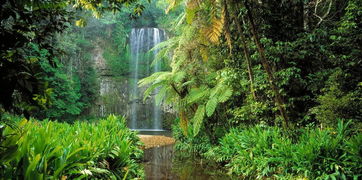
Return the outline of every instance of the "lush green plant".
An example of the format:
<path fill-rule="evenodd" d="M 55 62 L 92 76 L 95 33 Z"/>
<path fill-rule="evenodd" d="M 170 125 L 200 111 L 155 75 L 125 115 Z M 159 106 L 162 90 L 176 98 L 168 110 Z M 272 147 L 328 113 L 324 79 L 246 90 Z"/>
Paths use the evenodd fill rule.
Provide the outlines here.
<path fill-rule="evenodd" d="M 48 61 L 49 55 L 48 51 L 44 49 L 40 49 L 36 44 L 31 44 L 32 51 L 30 55 L 30 59 L 35 59 L 39 64 L 43 72 L 36 75 L 39 79 L 46 83 L 47 90 L 45 94 L 37 94 L 33 99 L 43 106 L 37 113 L 37 117 L 58 118 L 64 118 L 71 115 L 79 115 L 83 106 L 83 103 L 79 101 L 81 96 L 80 91 L 80 82 L 76 79 L 71 79 L 64 71 L 62 64 L 60 64 L 56 58 L 52 61 L 58 65 L 53 67 Z"/>
<path fill-rule="evenodd" d="M 323 179 L 328 178 L 342 178 L 340 179 L 352 178 L 357 179 L 362 176 L 361 135 L 360 133 L 353 135 L 350 129 L 350 121 L 346 123 L 340 121 L 336 129 L 326 129 L 310 128 L 300 129 L 299 138 L 295 139 L 285 136 L 283 132 L 277 127 L 260 126 L 238 129 L 233 129 L 220 140 L 220 145 L 213 148 L 204 154 L 205 157 L 226 165 L 229 169 L 231 173 L 244 176 L 258 178 L 270 177 L 274 176 L 280 178 L 294 176 Z"/>
<path fill-rule="evenodd" d="M 131 132 L 126 126 L 125 119 L 111 115 L 106 119 L 100 120 L 96 123 L 77 122 L 73 124 L 62 123 L 47 121 L 40 122 L 33 119 L 29 120 L 24 119 L 16 123 L 15 127 L 1 125 L 1 143 L 0 176 L 6 178 L 35 179 L 71 179 L 75 178 L 84 179 L 92 178 L 109 179 L 129 179 L 138 177 L 142 177 L 143 173 L 137 162 L 142 156 L 142 152 L 139 148 L 140 143 L 135 133 Z"/>
<path fill-rule="evenodd" d="M 334 126 L 338 123 L 335 122 L 336 119 L 353 119 L 357 122 L 361 118 L 362 112 L 362 84 L 360 83 L 354 91 L 345 92 L 342 83 L 348 81 L 349 74 L 343 73 L 341 69 L 337 68 L 334 73 L 331 74 L 325 88 L 321 90 L 325 94 L 321 94 L 317 99 L 319 105 L 313 108 L 312 111 L 316 116 L 316 118 L 319 122 L 328 126 Z"/>
<path fill-rule="evenodd" d="M 222 69 L 218 70 L 212 69 L 207 69 L 208 65 L 209 65 L 216 61 L 214 57 L 206 57 L 202 54 L 202 50 L 195 52 L 195 60 L 193 57 L 189 57 L 189 48 L 196 50 L 197 45 L 193 44 L 182 44 L 186 41 L 198 38 L 195 33 L 198 29 L 194 28 L 185 28 L 185 32 L 182 36 L 173 38 L 159 44 L 158 47 L 161 48 L 159 57 L 160 56 L 167 58 L 169 52 L 174 52 L 170 67 L 171 65 L 172 71 L 157 72 L 148 77 L 143 79 L 139 82 L 140 86 L 149 86 L 144 94 L 144 99 L 148 98 L 152 91 L 157 88 L 160 88 L 159 92 L 155 97 L 157 103 L 161 103 L 163 101 L 167 104 L 171 104 L 178 110 L 180 118 L 180 125 L 183 130 L 185 135 L 187 135 L 188 124 L 192 125 L 192 133 L 195 137 L 199 132 L 203 124 L 207 125 L 210 123 L 202 123 L 204 122 L 217 121 L 222 118 L 216 116 L 221 104 L 225 103 L 233 94 L 233 89 L 226 83 L 227 76 Z"/>

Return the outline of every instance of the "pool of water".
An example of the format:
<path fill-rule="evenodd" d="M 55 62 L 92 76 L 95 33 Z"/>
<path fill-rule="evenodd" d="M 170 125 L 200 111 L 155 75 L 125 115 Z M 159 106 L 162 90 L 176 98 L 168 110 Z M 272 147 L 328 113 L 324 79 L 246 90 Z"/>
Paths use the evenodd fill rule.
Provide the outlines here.
<path fill-rule="evenodd" d="M 145 150 L 144 159 L 145 178 L 148 180 L 219 180 L 237 179 L 234 177 L 232 177 L 226 174 L 226 172 L 222 170 L 217 166 L 198 159 L 190 158 L 179 158 L 174 150 L 173 145 L 166 145 L 168 146 L 163 146 L 149 149 Z"/>

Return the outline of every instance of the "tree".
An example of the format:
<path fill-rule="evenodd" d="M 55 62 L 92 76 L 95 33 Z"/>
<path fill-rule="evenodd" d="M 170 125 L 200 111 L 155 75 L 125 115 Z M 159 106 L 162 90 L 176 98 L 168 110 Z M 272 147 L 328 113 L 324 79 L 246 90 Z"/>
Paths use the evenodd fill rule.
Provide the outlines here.
<path fill-rule="evenodd" d="M 76 19 L 75 10 L 86 10 L 92 12 L 94 16 L 99 17 L 106 11 L 115 11 L 120 10 L 123 5 L 134 5 L 133 14 L 140 14 L 144 8 L 142 5 L 136 4 L 136 0 L 119 1 L 115 0 L 99 1 L 90 1 L 58 0 L 54 1 L 38 0 L 24 0 L 20 1 L 10 0 L 6 0 L 1 6 L 1 24 L 0 28 L 1 32 L 0 37 L 2 39 L 0 47 L 0 77 L 1 75 L 0 83 L 4 88 L 0 88 L 0 104 L 5 110 L 19 113 L 23 112 L 28 116 L 32 106 L 41 104 L 38 97 L 46 97 L 47 84 L 44 80 L 37 77 L 36 75 L 43 72 L 40 64 L 36 57 L 29 56 L 28 48 L 30 43 L 37 44 L 40 49 L 48 50 L 49 57 L 58 56 L 60 52 L 55 47 L 54 41 L 55 33 L 61 32 L 68 27 Z M 85 21 L 82 18 L 76 21 L 76 25 L 85 25 Z M 54 68 L 58 65 L 51 58 L 47 60 Z M 20 102 L 24 105 L 19 106 Z"/>

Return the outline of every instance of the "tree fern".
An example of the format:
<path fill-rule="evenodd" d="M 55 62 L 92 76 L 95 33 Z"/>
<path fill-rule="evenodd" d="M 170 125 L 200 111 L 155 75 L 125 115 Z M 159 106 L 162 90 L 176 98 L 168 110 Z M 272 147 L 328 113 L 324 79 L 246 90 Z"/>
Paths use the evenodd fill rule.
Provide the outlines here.
<path fill-rule="evenodd" d="M 224 30 L 224 26 L 226 13 L 222 11 L 221 1 L 216 1 L 186 0 L 186 9 L 188 9 L 182 18 L 186 20 L 189 24 L 196 24 L 196 19 L 199 26 L 182 26 L 181 33 L 177 38 L 172 38 L 167 42 L 161 43 L 156 47 L 161 54 L 159 59 L 166 58 L 170 60 L 171 72 L 162 72 L 151 75 L 151 78 L 145 78 L 145 80 L 140 81 L 140 85 L 148 85 L 151 89 L 155 84 L 162 87 L 155 98 L 157 103 L 164 102 L 172 105 L 179 112 L 180 122 L 180 126 L 186 136 L 189 130 L 193 129 L 193 135 L 196 136 L 199 132 L 203 122 L 213 115 L 217 109 L 218 105 L 227 101 L 233 93 L 231 88 L 225 83 L 223 78 L 219 76 L 219 72 L 208 68 L 207 64 L 211 63 L 213 56 L 210 56 L 212 51 L 209 47 L 210 43 L 217 44 Z M 172 0 L 169 9 L 181 1 L 177 0 Z M 187 128 L 190 124 L 188 118 L 192 118 L 192 128 Z M 206 17 L 196 16 L 199 13 L 208 15 Z M 206 10 L 200 6 L 207 6 Z M 148 91 L 153 93 L 153 90 Z"/>

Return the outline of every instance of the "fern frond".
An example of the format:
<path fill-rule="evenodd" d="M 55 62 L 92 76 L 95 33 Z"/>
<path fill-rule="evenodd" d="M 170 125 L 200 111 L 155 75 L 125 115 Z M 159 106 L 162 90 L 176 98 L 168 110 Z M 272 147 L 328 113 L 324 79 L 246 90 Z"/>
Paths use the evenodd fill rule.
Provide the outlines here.
<path fill-rule="evenodd" d="M 173 78 L 173 81 L 177 83 L 182 82 L 182 81 L 186 76 L 186 72 L 184 71 L 181 71 L 177 72 L 174 74 L 172 80 Z"/>
<path fill-rule="evenodd" d="M 187 102 L 188 104 L 192 104 L 196 102 L 200 101 L 205 97 L 208 95 L 209 91 L 207 89 L 201 88 L 192 88 L 189 93 L 186 97 L 187 98 Z"/>
<path fill-rule="evenodd" d="M 151 66 L 155 66 L 157 63 L 158 62 L 162 60 L 163 59 L 168 59 L 169 57 L 169 50 L 166 48 L 164 48 L 160 50 L 159 51 L 156 55 L 154 59 L 151 64 Z"/>
<path fill-rule="evenodd" d="M 212 19 L 212 23 L 211 26 L 206 28 L 205 31 L 206 36 L 210 41 L 211 42 L 217 44 L 219 43 L 219 39 L 223 30 L 223 26 L 224 22 L 223 23 L 223 18 L 216 18 L 216 17 Z"/>
<path fill-rule="evenodd" d="M 194 137 L 198 134 L 201 128 L 202 123 L 204 118 L 205 111 L 205 107 L 204 105 L 200 105 L 197 110 L 193 118 L 193 133 Z"/>
<path fill-rule="evenodd" d="M 171 104 L 175 105 L 172 107 L 176 110 L 178 109 L 177 104 L 178 103 L 174 103 L 179 101 L 179 97 L 177 93 L 170 87 L 168 90 L 168 91 L 165 97 L 164 98 L 164 103 L 167 104 Z"/>
<path fill-rule="evenodd" d="M 170 89 L 171 88 L 167 86 L 163 86 L 158 92 L 155 96 L 155 103 L 156 105 L 160 105 L 163 99 L 165 99 L 165 98 L 167 95 L 167 93 Z"/>
<path fill-rule="evenodd" d="M 167 72 L 168 71 L 164 72 L 157 72 L 158 77 L 155 79 L 155 83 L 163 81 L 167 81 L 167 80 L 171 79 L 173 73 L 171 72 Z M 155 72 L 154 74 L 156 74 Z"/>
<path fill-rule="evenodd" d="M 155 83 L 153 84 L 145 90 L 144 95 L 143 101 L 147 101 L 146 100 L 150 95 L 156 88 L 161 86 L 164 85 L 162 82 L 158 82 L 160 83 Z"/>
<path fill-rule="evenodd" d="M 218 103 L 218 99 L 215 97 L 211 97 L 208 101 L 206 105 L 206 113 L 209 118 L 214 112 L 216 108 Z"/>
<path fill-rule="evenodd" d="M 212 88 L 210 92 L 210 97 L 213 97 L 218 95 L 221 91 L 223 87 L 224 87 L 222 83 L 219 83 L 215 86 L 217 87 Z"/>
<path fill-rule="evenodd" d="M 218 98 L 219 100 L 219 102 L 225 102 L 231 97 L 233 92 L 231 88 L 225 88 Z"/>
<path fill-rule="evenodd" d="M 189 0 L 188 2 L 187 0 L 186 7 L 186 21 L 188 24 L 192 24 L 194 18 L 197 12 L 197 11 L 201 4 L 201 0 Z"/>
<path fill-rule="evenodd" d="M 156 73 L 155 73 L 148 77 L 144 78 L 140 80 L 139 79 L 138 86 L 140 87 L 145 86 L 154 82 L 157 78 L 159 74 L 158 72 Z"/>
<path fill-rule="evenodd" d="M 171 38 L 161 42 L 149 50 L 149 52 L 151 52 L 157 49 L 170 48 L 171 48 L 177 45 L 177 44 L 180 39 L 179 37 L 174 37 L 172 38 Z"/>

